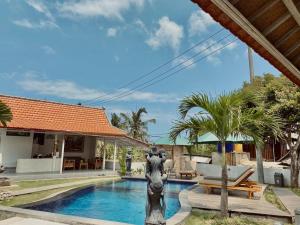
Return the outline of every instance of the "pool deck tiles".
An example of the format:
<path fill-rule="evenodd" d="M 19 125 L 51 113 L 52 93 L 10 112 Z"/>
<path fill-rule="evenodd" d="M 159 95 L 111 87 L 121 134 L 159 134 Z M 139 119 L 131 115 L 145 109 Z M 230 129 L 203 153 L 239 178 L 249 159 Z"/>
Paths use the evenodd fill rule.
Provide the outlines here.
<path fill-rule="evenodd" d="M 281 218 L 285 218 L 291 221 L 291 215 L 288 213 L 280 210 L 268 202 L 262 197 L 258 200 L 248 199 L 245 197 L 228 196 L 229 208 L 229 213 L 240 213 L 256 215 L 264 216 L 268 216 Z M 193 208 L 196 208 L 208 210 L 220 210 L 220 194 L 207 194 L 202 190 L 200 186 L 196 186 L 191 190 L 189 192 L 188 198 Z"/>
<path fill-rule="evenodd" d="M 293 192 L 289 189 L 288 188 L 284 188 L 274 187 L 273 189 L 275 193 L 280 200 L 283 204 L 288 210 L 292 216 L 295 216 L 295 209 L 299 209 L 300 207 L 300 197 L 298 196 Z"/>

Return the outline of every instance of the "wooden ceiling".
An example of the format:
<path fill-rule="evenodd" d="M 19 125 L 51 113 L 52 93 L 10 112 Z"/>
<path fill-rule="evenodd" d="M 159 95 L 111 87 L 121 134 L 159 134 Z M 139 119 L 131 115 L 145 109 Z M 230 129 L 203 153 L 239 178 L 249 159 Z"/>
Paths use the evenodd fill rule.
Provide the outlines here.
<path fill-rule="evenodd" d="M 202 9 L 208 13 L 223 26 L 228 29 L 234 34 L 251 47 L 259 54 L 267 60 L 286 76 L 300 86 L 300 0 L 191 0 L 199 5 Z"/>

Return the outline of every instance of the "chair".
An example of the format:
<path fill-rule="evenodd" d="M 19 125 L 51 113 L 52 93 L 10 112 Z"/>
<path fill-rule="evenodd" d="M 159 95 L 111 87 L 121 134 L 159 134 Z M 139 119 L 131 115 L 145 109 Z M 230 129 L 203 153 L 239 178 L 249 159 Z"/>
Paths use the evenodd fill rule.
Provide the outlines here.
<path fill-rule="evenodd" d="M 79 169 L 86 168 L 84 169 L 88 169 L 88 162 L 85 162 L 85 160 L 80 160 L 79 167 Z"/>
<path fill-rule="evenodd" d="M 73 160 L 65 159 L 63 165 L 63 169 L 71 169 L 75 170 L 75 160 Z"/>
<path fill-rule="evenodd" d="M 262 188 L 262 187 L 255 182 L 253 181 L 249 181 L 248 178 L 255 172 L 253 168 L 249 168 L 245 170 L 245 171 L 241 173 L 239 177 L 232 179 L 228 179 L 227 190 L 233 190 L 243 191 L 247 192 L 249 200 L 250 198 L 251 200 L 254 196 L 255 191 L 256 192 L 260 192 Z M 207 193 L 210 193 L 211 189 L 216 188 L 216 189 L 220 189 L 222 188 L 222 184 L 221 177 L 212 177 L 208 176 L 203 178 L 203 180 L 199 181 L 199 184 L 207 190 Z"/>
<path fill-rule="evenodd" d="M 173 160 L 167 160 L 164 165 L 165 171 L 169 179 L 170 178 L 176 178 L 176 174 L 175 167 L 174 168 L 175 164 L 174 162 L 173 164 Z"/>
<path fill-rule="evenodd" d="M 179 171 L 180 177 L 182 180 L 184 175 L 185 177 L 186 178 L 190 177 L 192 179 L 194 175 L 196 178 L 197 174 L 197 171 L 193 168 L 191 164 L 191 160 L 183 162 L 185 163 L 185 167 L 184 170 Z"/>
<path fill-rule="evenodd" d="M 100 169 L 102 165 L 102 160 L 98 158 L 96 158 L 92 160 L 89 160 L 88 165 L 88 167 L 97 170 L 95 169 Z"/>

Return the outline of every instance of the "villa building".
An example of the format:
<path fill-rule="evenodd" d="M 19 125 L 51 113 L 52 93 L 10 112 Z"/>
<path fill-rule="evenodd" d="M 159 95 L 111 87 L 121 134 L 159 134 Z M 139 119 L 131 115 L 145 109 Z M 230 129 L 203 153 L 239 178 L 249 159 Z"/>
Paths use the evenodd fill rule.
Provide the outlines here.
<path fill-rule="evenodd" d="M 139 146 L 143 148 L 147 146 L 146 144 L 137 140 L 128 137 L 124 131 L 112 126 L 109 122 L 103 108 L 97 108 L 46 101 L 29 99 L 25 98 L 0 95 L 0 100 L 10 107 L 13 115 L 12 121 L 8 123 L 7 127 L 0 126 L 0 164 L 7 168 L 15 168 L 17 173 L 52 172 L 58 172 L 62 173 L 64 169 L 87 169 L 91 167 L 105 169 L 105 148 L 101 149 L 101 155 L 96 155 L 96 150 L 99 145 L 109 143 L 114 146 L 114 150 L 113 171 L 116 167 L 117 146 Z"/>

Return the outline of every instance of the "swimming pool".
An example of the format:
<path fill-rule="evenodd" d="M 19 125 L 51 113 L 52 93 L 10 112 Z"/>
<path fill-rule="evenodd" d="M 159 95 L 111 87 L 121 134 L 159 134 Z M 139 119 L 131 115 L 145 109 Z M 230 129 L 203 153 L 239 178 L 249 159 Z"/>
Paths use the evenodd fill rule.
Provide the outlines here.
<path fill-rule="evenodd" d="M 88 187 L 77 192 L 69 196 L 54 201 L 39 205 L 32 206 L 26 208 L 37 210 L 63 214 L 68 215 L 72 215 L 97 219 L 115 221 L 139 225 L 144 224 L 146 195 L 146 181 L 125 180 L 120 182 L 115 182 L 99 186 Z M 167 183 L 165 196 L 166 198 L 166 218 L 172 217 L 180 208 L 178 197 L 179 192 L 192 184 L 178 183 Z"/>

